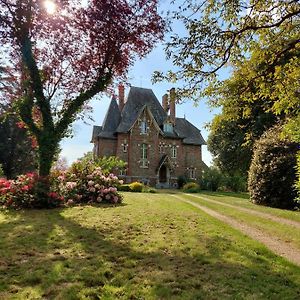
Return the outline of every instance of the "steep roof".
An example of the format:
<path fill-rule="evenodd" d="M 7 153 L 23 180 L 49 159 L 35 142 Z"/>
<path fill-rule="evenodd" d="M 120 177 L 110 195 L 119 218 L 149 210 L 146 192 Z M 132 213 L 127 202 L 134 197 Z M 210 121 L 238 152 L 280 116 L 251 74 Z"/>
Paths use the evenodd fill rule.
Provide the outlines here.
<path fill-rule="evenodd" d="M 121 119 L 121 114 L 116 99 L 113 97 L 110 104 L 107 112 L 102 125 L 102 129 L 101 132 L 99 132 L 98 136 L 104 138 L 116 138 L 116 131 Z"/>
<path fill-rule="evenodd" d="M 120 112 L 116 99 L 112 98 L 111 102 L 102 125 L 103 126 L 94 126 L 93 131 L 92 142 L 96 136 L 111 139 L 116 139 L 117 133 L 128 132 L 132 127 L 139 116 L 144 109 L 147 108 L 159 126 L 162 128 L 164 122 L 167 120 L 168 116 L 151 89 L 140 88 L 136 87 L 131 87 L 128 97 L 122 112 Z M 205 145 L 206 143 L 201 134 L 200 130 L 197 128 L 184 118 L 176 118 L 174 132 L 160 132 L 167 138 L 181 138 L 185 144 L 198 145 Z"/>
<path fill-rule="evenodd" d="M 93 130 L 91 143 L 92 142 L 93 142 L 96 137 L 99 136 L 99 135 L 102 130 L 102 126 L 93 126 Z"/>
<path fill-rule="evenodd" d="M 126 103 L 122 111 L 121 116 L 121 121 L 117 129 L 117 132 L 128 132 L 138 117 L 140 113 L 144 106 L 147 106 L 150 110 L 154 118 L 159 126 L 161 126 L 167 117 L 166 113 L 163 109 L 158 100 L 151 89 L 140 88 L 136 87 L 131 87 Z"/>
<path fill-rule="evenodd" d="M 175 125 L 175 130 L 177 133 L 179 137 L 183 138 L 183 143 L 187 144 L 200 145 L 206 145 L 206 143 L 202 136 L 202 135 L 199 129 L 197 128 L 187 120 L 184 118 L 176 118 Z"/>

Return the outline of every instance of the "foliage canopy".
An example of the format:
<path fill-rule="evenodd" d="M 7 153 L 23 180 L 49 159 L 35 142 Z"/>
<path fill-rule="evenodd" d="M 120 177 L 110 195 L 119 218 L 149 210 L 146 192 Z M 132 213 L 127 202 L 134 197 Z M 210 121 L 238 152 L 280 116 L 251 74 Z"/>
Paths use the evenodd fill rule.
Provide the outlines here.
<path fill-rule="evenodd" d="M 164 24 L 157 12 L 157 1 L 136 0 L 132 1 L 120 0 L 89 1 L 84 6 L 80 0 L 53 1 L 55 12 L 50 14 L 41 0 L 2 0 L 0 4 L 0 42 L 6 68 L 12 70 L 16 81 L 20 83 L 14 91 L 7 94 L 16 104 L 20 117 L 37 142 L 39 158 L 39 173 L 43 176 L 49 174 L 52 162 L 61 139 L 66 136 L 69 127 L 90 99 L 98 93 L 106 91 L 113 80 L 117 78 L 122 79 L 135 58 L 145 56 L 152 48 L 156 41 L 162 38 Z"/>

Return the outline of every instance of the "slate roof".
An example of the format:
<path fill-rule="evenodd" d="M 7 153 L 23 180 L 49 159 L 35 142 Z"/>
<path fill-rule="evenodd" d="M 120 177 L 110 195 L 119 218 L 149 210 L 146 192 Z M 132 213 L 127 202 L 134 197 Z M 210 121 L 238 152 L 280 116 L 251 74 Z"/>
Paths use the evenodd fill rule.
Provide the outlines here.
<path fill-rule="evenodd" d="M 92 141 L 93 141 L 95 137 L 99 137 L 111 139 L 117 139 L 117 133 L 124 133 L 129 131 L 138 117 L 145 107 L 148 107 L 159 127 L 163 129 L 163 124 L 169 116 L 166 113 L 151 89 L 140 88 L 136 87 L 131 87 L 128 97 L 122 112 L 120 112 L 116 99 L 112 98 L 111 102 L 102 125 L 103 126 L 94 126 L 93 130 Z M 164 132 L 164 136 L 168 138 L 181 138 L 185 144 L 200 145 L 207 145 L 201 134 L 201 131 L 184 118 L 176 118 L 174 132 L 172 133 L 168 132 Z"/>
<path fill-rule="evenodd" d="M 99 136 L 99 135 L 102 130 L 102 126 L 93 126 L 92 141 L 90 142 L 93 142 L 96 137 Z"/>
<path fill-rule="evenodd" d="M 121 114 L 116 99 L 113 97 L 104 119 L 103 123 L 101 127 L 101 131 L 98 131 L 98 136 L 104 138 L 112 139 L 116 139 L 117 138 L 116 133 L 116 131 L 121 119 Z"/>
<path fill-rule="evenodd" d="M 183 143 L 187 144 L 200 145 L 206 145 L 206 143 L 202 136 L 202 135 L 199 129 L 197 128 L 187 120 L 184 118 L 176 118 L 175 125 L 175 130 L 179 137 L 183 139 Z"/>
<path fill-rule="evenodd" d="M 161 126 L 167 117 L 166 113 L 163 109 L 158 100 L 151 89 L 139 88 L 135 87 L 131 87 L 126 103 L 122 111 L 121 116 L 121 121 L 117 129 L 117 132 L 128 132 L 141 112 L 141 111 L 145 105 L 149 108 L 154 118 L 159 126 Z"/>

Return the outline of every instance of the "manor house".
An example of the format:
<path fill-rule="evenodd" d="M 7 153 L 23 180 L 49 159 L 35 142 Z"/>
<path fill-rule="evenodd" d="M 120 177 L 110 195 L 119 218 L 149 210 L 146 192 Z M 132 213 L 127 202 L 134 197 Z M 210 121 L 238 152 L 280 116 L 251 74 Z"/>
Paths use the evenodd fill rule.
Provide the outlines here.
<path fill-rule="evenodd" d="M 118 103 L 115 97 L 112 98 L 102 126 L 93 126 L 92 143 L 94 143 L 94 155 L 99 157 L 108 156 L 116 156 L 127 162 L 127 170 L 120 170 L 119 177 L 128 183 L 135 181 L 140 181 L 160 188 L 176 187 L 178 176 L 184 175 L 192 179 L 198 179 L 205 165 L 202 160 L 201 146 L 206 144 L 199 129 L 192 124 L 185 118 L 180 118 L 176 117 L 176 109 L 175 88 L 171 89 L 169 93 L 163 96 L 161 105 L 152 90 L 138 87 L 131 87 L 126 100 L 124 86 L 119 85 Z"/>

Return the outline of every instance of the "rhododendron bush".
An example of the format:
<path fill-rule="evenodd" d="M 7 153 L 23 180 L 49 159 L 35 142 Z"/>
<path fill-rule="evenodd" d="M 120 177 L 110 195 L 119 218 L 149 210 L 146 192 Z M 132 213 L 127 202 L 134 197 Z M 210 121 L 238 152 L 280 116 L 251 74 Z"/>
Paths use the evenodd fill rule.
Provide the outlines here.
<path fill-rule="evenodd" d="M 118 179 L 114 174 L 104 175 L 100 167 L 97 167 L 91 163 L 78 162 L 73 164 L 69 170 L 60 172 L 58 171 L 53 172 L 51 176 L 52 182 L 52 186 L 58 193 L 64 197 L 67 204 L 86 203 L 98 203 L 102 202 L 115 203 L 120 203 L 122 200 L 122 196 L 117 191 L 117 187 L 123 183 L 123 181 Z"/>
<path fill-rule="evenodd" d="M 0 203 L 6 207 L 19 208 L 47 208 L 56 207 L 62 204 L 64 199 L 57 194 L 50 194 L 50 193 L 41 199 L 41 198 L 36 195 L 41 194 L 40 189 L 44 187 L 43 181 L 48 179 L 39 177 L 36 173 L 27 173 L 27 174 L 18 176 L 15 180 L 8 180 L 4 178 L 0 178 Z"/>
<path fill-rule="evenodd" d="M 15 180 L 8 180 L 4 178 L 0 178 L 0 204 L 5 207 L 9 207 L 17 209 L 24 208 L 52 208 L 62 206 L 67 206 L 84 203 L 88 204 L 105 202 L 114 204 L 121 203 L 123 197 L 117 191 L 117 187 L 124 182 L 118 179 L 114 174 L 104 175 L 101 168 L 97 167 L 91 163 L 85 163 L 79 162 L 72 165 L 72 167 L 66 171 L 56 170 L 51 173 L 50 177 L 40 177 L 35 173 L 30 173 L 18 176 Z M 43 194 L 40 190 L 45 186 L 44 183 L 46 181 L 50 183 L 50 190 L 42 199 L 40 195 Z"/>

